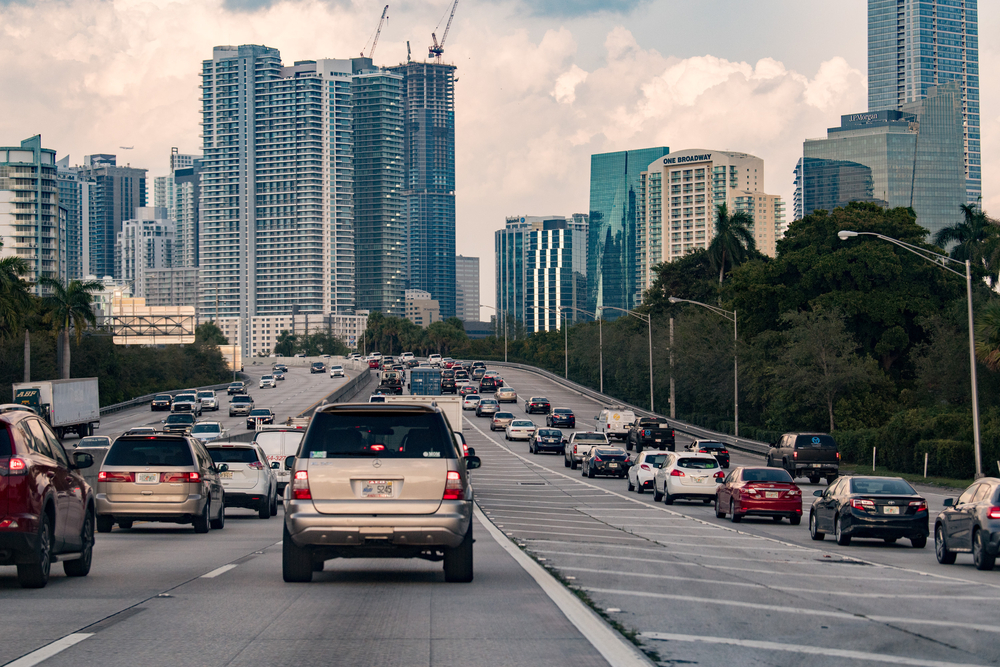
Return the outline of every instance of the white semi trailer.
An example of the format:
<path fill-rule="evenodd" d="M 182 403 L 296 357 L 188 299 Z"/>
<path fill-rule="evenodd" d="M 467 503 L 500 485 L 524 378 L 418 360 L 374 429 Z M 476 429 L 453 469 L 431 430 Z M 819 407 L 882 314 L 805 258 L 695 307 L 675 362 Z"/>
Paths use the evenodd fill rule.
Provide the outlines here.
<path fill-rule="evenodd" d="M 93 434 L 93 429 L 100 428 L 100 412 L 98 382 L 98 378 L 78 378 L 74 379 L 42 381 L 13 384 L 14 403 L 30 406 L 51 425 L 61 440 L 67 432 L 74 432 L 81 438 Z"/>

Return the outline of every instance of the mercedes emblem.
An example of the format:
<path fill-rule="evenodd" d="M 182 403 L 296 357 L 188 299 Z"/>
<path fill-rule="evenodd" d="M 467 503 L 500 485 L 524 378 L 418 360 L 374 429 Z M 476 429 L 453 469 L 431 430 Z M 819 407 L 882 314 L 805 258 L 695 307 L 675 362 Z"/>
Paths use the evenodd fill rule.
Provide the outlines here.
<path fill-rule="evenodd" d="M 373 467 L 378 468 L 380 468 L 382 464 L 380 460 L 381 459 L 375 458 L 372 463 Z"/>

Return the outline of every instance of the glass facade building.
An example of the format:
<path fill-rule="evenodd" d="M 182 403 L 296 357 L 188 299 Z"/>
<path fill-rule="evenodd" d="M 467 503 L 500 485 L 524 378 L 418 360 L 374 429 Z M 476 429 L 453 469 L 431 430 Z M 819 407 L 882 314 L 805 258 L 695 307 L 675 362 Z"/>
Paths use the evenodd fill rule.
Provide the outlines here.
<path fill-rule="evenodd" d="M 456 258 L 456 316 L 464 322 L 469 321 L 473 322 L 479 321 L 480 315 L 480 262 L 478 257 L 465 257 L 459 254 Z"/>
<path fill-rule="evenodd" d="M 589 228 L 587 263 L 587 309 L 593 312 L 605 306 L 626 309 L 633 308 L 641 303 L 641 271 L 638 259 L 640 249 L 638 224 L 640 203 L 641 175 L 652 162 L 668 154 L 668 146 L 591 155 Z M 612 320 L 624 313 L 610 310 L 603 315 Z"/>
<path fill-rule="evenodd" d="M 904 105 L 924 99 L 935 86 L 953 82 L 959 86 L 963 129 L 963 168 L 966 185 L 966 202 L 977 203 L 982 193 L 978 29 L 978 0 L 868 0 L 868 81 L 869 111 L 904 110 Z"/>
<path fill-rule="evenodd" d="M 529 333 L 560 329 L 564 315 L 571 323 L 593 319 L 579 310 L 586 310 L 588 224 L 586 215 L 576 214 L 569 218 L 558 216 L 541 217 L 531 216 L 508 216 L 505 229 L 495 231 L 496 261 L 496 303 L 499 317 L 521 322 Z"/>
<path fill-rule="evenodd" d="M 137 208 L 146 207 L 146 169 L 117 166 L 115 155 L 96 154 L 84 157 L 84 166 L 76 168 L 80 180 L 92 182 L 92 192 L 89 197 L 92 207 L 87 227 L 86 252 L 87 263 L 83 266 L 83 273 L 101 278 L 108 276 L 118 277 L 115 271 L 115 257 L 118 233 L 122 230 L 122 223 L 135 217 Z"/>
<path fill-rule="evenodd" d="M 960 205 L 966 201 L 966 188 L 962 154 L 963 149 L 961 95 L 957 85 L 953 83 L 930 88 L 926 98 L 903 105 L 903 111 L 888 110 L 842 116 L 841 127 L 828 129 L 827 139 L 807 140 L 803 147 L 803 156 L 796 168 L 795 210 L 797 219 L 819 209 L 830 211 L 851 201 L 871 201 L 890 207 L 912 207 L 917 215 L 917 222 L 933 233 L 960 220 Z"/>

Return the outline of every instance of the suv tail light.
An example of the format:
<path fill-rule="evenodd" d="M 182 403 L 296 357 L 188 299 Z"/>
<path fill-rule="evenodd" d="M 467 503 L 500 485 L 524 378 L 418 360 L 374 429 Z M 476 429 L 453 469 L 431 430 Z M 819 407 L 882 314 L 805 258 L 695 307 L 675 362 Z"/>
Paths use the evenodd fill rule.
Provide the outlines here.
<path fill-rule="evenodd" d="M 161 474 L 161 482 L 166 483 L 197 483 L 201 481 L 200 472 L 165 472 Z"/>
<path fill-rule="evenodd" d="M 993 519 L 1000 519 L 1000 507 L 993 506 L 988 511 L 988 518 Z"/>
<path fill-rule="evenodd" d="M 9 459 L 7 467 L 7 474 L 14 476 L 21 475 L 25 475 L 27 472 L 27 462 L 21 458 L 14 457 Z"/>
<path fill-rule="evenodd" d="M 640 468 L 647 471 L 651 471 L 651 469 L 647 464 L 643 463 L 644 464 L 640 464 Z"/>
<path fill-rule="evenodd" d="M 720 471 L 718 472 L 716 472 L 714 476 L 716 478 L 723 478 L 726 476 Z"/>
<path fill-rule="evenodd" d="M 98 474 L 98 482 L 135 482 L 134 474 L 130 472 L 112 472 L 100 471 Z"/>
<path fill-rule="evenodd" d="M 302 500 L 311 499 L 311 493 L 308 478 L 308 472 L 304 470 L 295 472 L 292 484 L 292 495 L 293 499 Z"/>
<path fill-rule="evenodd" d="M 673 469 L 670 473 L 670 476 L 678 477 L 682 477 L 686 476 L 685 473 L 677 469 Z"/>
<path fill-rule="evenodd" d="M 456 471 L 448 471 L 445 488 L 442 498 L 444 500 L 464 500 L 464 487 L 462 483 L 460 473 Z"/>
<path fill-rule="evenodd" d="M 867 499 L 851 499 L 851 506 L 852 508 L 870 512 L 874 512 L 876 508 L 874 501 Z"/>
<path fill-rule="evenodd" d="M 793 459 L 797 459 L 797 451 L 793 451 Z"/>

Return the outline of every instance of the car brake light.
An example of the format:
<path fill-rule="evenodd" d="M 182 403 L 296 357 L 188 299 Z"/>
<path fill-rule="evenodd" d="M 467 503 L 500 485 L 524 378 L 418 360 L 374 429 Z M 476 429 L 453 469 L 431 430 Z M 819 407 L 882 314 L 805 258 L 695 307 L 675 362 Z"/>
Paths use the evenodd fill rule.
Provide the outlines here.
<path fill-rule="evenodd" d="M 801 490 L 797 488 L 789 490 L 788 490 L 786 495 L 789 496 L 796 496 L 801 495 Z"/>
<path fill-rule="evenodd" d="M 793 451 L 793 459 L 797 459 L 797 451 Z"/>
<path fill-rule="evenodd" d="M 642 464 L 641 463 L 640 468 L 644 470 L 651 471 L 651 468 L 646 464 Z"/>
<path fill-rule="evenodd" d="M 26 474 L 27 468 L 27 464 L 25 460 L 20 458 L 11 458 L 8 463 L 9 474 L 14 475 L 21 475 Z"/>
<path fill-rule="evenodd" d="M 574 444 L 573 449 L 573 453 L 574 455 L 577 454 L 577 446 L 578 445 Z"/>
<path fill-rule="evenodd" d="M 130 472 L 112 472 L 100 471 L 98 474 L 98 482 L 134 482 L 134 475 Z"/>
<path fill-rule="evenodd" d="M 729 453 L 728 450 L 724 449 L 719 452 L 722 454 L 727 454 Z"/>
<path fill-rule="evenodd" d="M 991 507 L 988 512 L 988 518 L 993 519 L 1000 519 L 1000 507 Z"/>
<path fill-rule="evenodd" d="M 593 458 L 594 462 L 602 462 L 602 460 L 599 456 L 595 454 Z"/>
<path fill-rule="evenodd" d="M 264 464 L 258 461 L 255 461 L 248 464 L 248 468 L 254 469 L 257 470 L 263 470 L 264 468 Z"/>
<path fill-rule="evenodd" d="M 442 498 L 444 500 L 464 500 L 464 487 L 462 483 L 460 473 L 456 471 L 448 471 L 447 475 L 445 488 Z"/>
<path fill-rule="evenodd" d="M 292 493 L 293 499 L 302 500 L 311 499 L 311 492 L 309 486 L 308 475 L 307 471 L 302 470 L 295 473 L 292 484 Z"/>
<path fill-rule="evenodd" d="M 841 457 L 839 450 L 836 454 L 836 456 L 838 460 L 839 461 Z"/>
<path fill-rule="evenodd" d="M 910 507 L 914 509 L 915 512 L 927 511 L 927 505 L 925 500 L 921 500 L 919 501 L 911 501 L 909 504 Z M 998 514 L 998 518 L 1000 518 L 1000 514 Z"/>
<path fill-rule="evenodd" d="M 382 444 L 374 444 L 369 448 L 373 451 L 384 451 L 386 447 Z"/>
<path fill-rule="evenodd" d="M 681 477 L 686 476 L 684 472 L 683 472 L 679 470 L 675 469 L 670 471 L 670 476 Z"/>
<path fill-rule="evenodd" d="M 199 472 L 165 472 L 161 474 L 161 482 L 166 483 L 197 483 L 201 481 L 200 474 Z"/>
<path fill-rule="evenodd" d="M 720 471 L 716 473 L 715 473 L 714 477 L 717 478 L 723 478 L 726 476 Z"/>
<path fill-rule="evenodd" d="M 871 512 L 875 512 L 875 504 L 872 500 L 864 499 L 851 499 L 851 506 L 852 508 Z"/>

